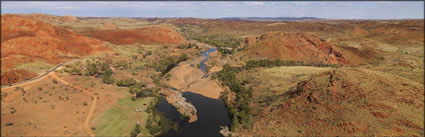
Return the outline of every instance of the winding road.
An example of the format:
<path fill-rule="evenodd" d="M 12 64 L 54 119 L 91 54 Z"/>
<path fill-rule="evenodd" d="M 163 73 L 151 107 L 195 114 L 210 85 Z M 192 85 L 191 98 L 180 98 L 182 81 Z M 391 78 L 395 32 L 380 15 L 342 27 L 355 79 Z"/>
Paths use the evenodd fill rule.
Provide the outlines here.
<path fill-rule="evenodd" d="M 51 69 L 45 73 L 38 76 L 29 80 L 27 80 L 15 83 L 9 85 L 1 86 L 1 89 L 4 90 L 19 86 L 20 86 L 34 82 L 35 82 L 46 77 L 49 73 L 53 72 L 61 67 L 61 66 L 72 63 L 73 62 L 78 61 L 76 60 L 72 60 L 64 63 L 59 64 L 55 67 Z"/>
<path fill-rule="evenodd" d="M 56 76 L 56 72 L 54 72 L 50 74 L 51 77 L 55 79 L 59 82 L 66 84 L 64 85 L 69 85 L 76 89 L 80 90 L 89 95 L 93 98 L 93 104 L 92 104 L 86 119 L 84 122 L 83 126 L 87 133 L 92 137 L 96 136 L 94 135 L 89 127 L 89 123 L 94 111 L 96 107 L 97 101 L 98 99 L 106 103 L 119 108 L 122 109 L 137 109 L 132 107 L 127 107 L 121 106 L 117 104 L 116 104 L 109 100 L 102 97 L 96 95 L 91 92 L 80 87 L 69 83 L 61 78 L 57 75 Z"/>
<path fill-rule="evenodd" d="M 8 89 L 15 88 L 15 87 L 29 85 L 29 84 L 37 82 L 44 79 L 48 77 L 51 77 L 57 80 L 57 81 L 73 87 L 74 88 L 80 90 L 89 95 L 93 98 L 93 103 L 85 120 L 83 126 L 84 130 L 90 135 L 88 136 L 94 137 L 95 135 L 94 134 L 89 127 L 89 124 L 92 116 L 96 107 L 97 101 L 98 99 L 106 103 L 119 108 L 120 109 L 136 109 L 136 108 L 121 106 L 107 99 L 98 96 L 89 91 L 82 88 L 73 84 L 71 84 L 59 77 L 55 71 L 61 68 L 61 66 L 71 63 L 76 61 L 77 60 L 73 60 L 68 62 L 60 64 L 45 73 L 38 76 L 29 80 L 23 81 L 9 85 L 1 87 L 2 91 L 3 92 L 14 91 L 12 90 L 5 91 Z"/>

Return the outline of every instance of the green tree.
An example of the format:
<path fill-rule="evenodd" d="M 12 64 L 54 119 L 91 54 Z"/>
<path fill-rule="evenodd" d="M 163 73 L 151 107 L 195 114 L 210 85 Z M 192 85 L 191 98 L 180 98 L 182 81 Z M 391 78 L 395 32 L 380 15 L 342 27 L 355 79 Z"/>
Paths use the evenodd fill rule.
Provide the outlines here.
<path fill-rule="evenodd" d="M 231 131 L 235 132 L 239 127 L 239 120 L 237 116 L 235 114 L 232 119 L 231 127 Z"/>
<path fill-rule="evenodd" d="M 136 84 L 136 82 L 132 77 L 131 79 L 119 80 L 116 84 L 117 86 L 122 87 L 128 87 L 132 86 Z"/>
<path fill-rule="evenodd" d="M 150 51 L 147 51 L 145 55 L 147 56 L 152 55 L 152 51 L 148 50 Z"/>
<path fill-rule="evenodd" d="M 150 133 L 153 135 L 158 133 L 159 131 L 160 133 L 161 127 L 157 125 L 156 125 L 151 128 L 150 129 Z"/>
<path fill-rule="evenodd" d="M 53 79 L 52 82 L 56 84 L 57 83 L 58 83 L 56 79 Z"/>
<path fill-rule="evenodd" d="M 94 75 L 98 73 L 97 65 L 93 63 L 92 64 L 88 64 L 87 69 L 86 75 L 89 76 L 90 76 Z"/>
<path fill-rule="evenodd" d="M 146 128 L 149 129 L 151 128 L 153 123 L 152 117 L 150 114 L 147 119 Z"/>
<path fill-rule="evenodd" d="M 141 131 L 140 126 L 141 125 L 137 124 L 136 125 L 133 131 L 132 131 L 130 136 L 132 137 L 136 137 Z"/>
<path fill-rule="evenodd" d="M 112 84 L 116 81 L 112 78 L 112 70 L 108 69 L 107 68 L 105 72 L 102 76 L 102 82 L 106 83 L 107 84 Z"/>
<path fill-rule="evenodd" d="M 81 71 L 82 70 L 76 67 L 73 67 L 71 71 L 71 74 L 74 75 L 82 75 Z"/>

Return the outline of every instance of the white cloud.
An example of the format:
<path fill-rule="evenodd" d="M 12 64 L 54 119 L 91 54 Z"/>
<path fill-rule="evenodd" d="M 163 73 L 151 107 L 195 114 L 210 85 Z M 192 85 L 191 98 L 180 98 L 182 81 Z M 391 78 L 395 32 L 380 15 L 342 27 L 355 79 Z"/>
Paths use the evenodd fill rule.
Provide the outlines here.
<path fill-rule="evenodd" d="M 293 4 L 298 5 L 309 5 L 309 3 L 307 2 L 292 2 Z"/>
<path fill-rule="evenodd" d="M 244 2 L 249 5 L 260 6 L 264 5 L 264 2 L 261 2 L 258 1 L 254 2 Z"/>

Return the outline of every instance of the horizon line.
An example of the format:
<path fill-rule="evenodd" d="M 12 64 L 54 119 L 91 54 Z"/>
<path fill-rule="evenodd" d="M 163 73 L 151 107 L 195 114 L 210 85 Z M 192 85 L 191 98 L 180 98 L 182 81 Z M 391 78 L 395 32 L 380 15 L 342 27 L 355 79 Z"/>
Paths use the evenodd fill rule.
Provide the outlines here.
<path fill-rule="evenodd" d="M 424 20 L 424 18 L 405 18 L 399 19 L 395 18 L 375 19 L 370 18 L 368 19 L 365 18 L 361 19 L 351 19 L 331 18 L 316 17 L 310 16 L 299 16 L 301 17 L 293 16 L 274 16 L 276 17 L 270 16 L 231 16 L 223 17 L 211 18 L 205 17 L 207 18 L 197 17 L 192 17 L 187 16 L 185 17 L 183 16 L 177 17 L 135 17 L 137 16 L 129 17 L 108 16 L 86 16 L 66 15 L 60 15 L 41 13 L 1 13 L 1 15 L 5 15 L 9 14 L 14 15 L 26 15 L 37 14 L 55 16 L 71 16 L 83 18 L 88 18 L 92 17 L 97 18 L 159 18 L 166 19 L 181 18 L 185 18 L 204 19 L 216 19 L 235 18 L 316 18 L 314 19 L 304 19 L 307 20 Z M 243 21 L 255 21 L 253 20 L 240 20 Z M 265 20 L 268 21 L 274 21 L 272 20 Z"/>

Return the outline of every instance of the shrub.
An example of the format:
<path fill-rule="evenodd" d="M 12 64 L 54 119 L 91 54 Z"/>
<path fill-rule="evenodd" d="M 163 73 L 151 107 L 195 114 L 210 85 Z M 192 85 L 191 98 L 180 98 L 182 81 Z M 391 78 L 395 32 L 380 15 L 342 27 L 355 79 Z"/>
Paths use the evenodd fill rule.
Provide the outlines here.
<path fill-rule="evenodd" d="M 157 72 L 161 72 L 163 76 L 165 74 L 173 68 L 179 63 L 183 61 L 185 61 L 189 59 L 189 58 L 186 54 L 182 54 L 176 58 L 175 56 L 170 56 L 163 58 L 157 63 L 156 62 L 153 66 L 154 68 Z"/>
<path fill-rule="evenodd" d="M 145 55 L 147 56 L 152 55 L 152 51 L 148 50 L 150 51 L 147 51 Z"/>
<path fill-rule="evenodd" d="M 229 35 L 210 34 L 204 34 L 202 35 L 193 35 L 195 40 L 205 43 L 211 44 L 216 46 L 217 47 L 229 47 L 234 48 L 238 47 L 242 39 Z"/>
<path fill-rule="evenodd" d="M 181 44 L 176 48 L 181 49 L 185 49 L 186 47 L 186 45 L 182 44 Z"/>
<path fill-rule="evenodd" d="M 138 58 L 137 55 L 132 55 L 132 59 L 135 60 Z"/>
<path fill-rule="evenodd" d="M 93 64 L 88 64 L 87 66 L 87 70 L 86 75 L 88 76 L 92 76 L 98 73 L 98 69 L 96 64 L 92 63 Z"/>
<path fill-rule="evenodd" d="M 229 66 L 231 65 L 226 64 L 221 71 L 217 73 L 217 77 L 222 81 L 222 83 L 230 88 L 231 92 L 234 92 L 236 95 L 234 102 L 229 102 L 228 99 L 228 91 L 225 91 L 221 96 L 232 117 L 231 130 L 233 131 L 237 130 L 240 126 L 241 125 L 245 127 L 250 127 L 250 125 L 249 126 L 245 126 L 246 124 L 250 124 L 251 116 L 250 117 L 249 111 L 250 113 L 249 103 L 252 97 L 252 88 L 248 88 L 248 89 L 243 86 L 242 82 L 237 79 L 236 74 L 241 69 L 239 68 L 233 68 Z"/>
<path fill-rule="evenodd" d="M 161 127 L 157 125 L 154 126 L 150 128 L 150 133 L 153 135 L 157 133 L 161 130 Z"/>
<path fill-rule="evenodd" d="M 52 82 L 56 84 L 57 83 L 58 83 L 56 79 L 53 79 Z"/>
<path fill-rule="evenodd" d="M 130 136 L 132 137 L 136 137 L 141 131 L 140 126 L 141 125 L 137 124 L 136 125 L 133 131 L 132 131 Z"/>
<path fill-rule="evenodd" d="M 105 71 L 103 75 L 102 76 L 102 82 L 106 83 L 107 84 L 112 84 L 116 81 L 112 78 L 112 70 L 108 68 L 109 69 L 105 69 Z"/>
<path fill-rule="evenodd" d="M 16 112 L 16 110 L 13 106 L 10 111 L 11 115 L 12 114 Z"/>
<path fill-rule="evenodd" d="M 8 123 L 7 121 L 6 126 L 10 126 L 15 125 L 13 123 L 9 122 Z"/>
<path fill-rule="evenodd" d="M 121 80 L 119 80 L 116 84 L 117 86 L 122 87 L 129 87 L 136 84 L 136 82 L 132 77 L 131 79 Z"/>
<path fill-rule="evenodd" d="M 151 107 L 149 105 L 146 110 L 147 113 L 151 113 Z"/>
<path fill-rule="evenodd" d="M 305 64 L 304 62 L 300 61 L 282 61 L 279 59 L 273 60 L 265 59 L 261 59 L 259 60 L 249 60 L 244 67 L 247 70 L 249 70 L 253 68 L 262 67 L 268 67 L 285 66 L 307 66 L 324 67 L 337 67 L 337 65 L 333 64 L 325 64 L 321 62 L 319 63 L 315 63 Z"/>
<path fill-rule="evenodd" d="M 149 129 L 152 127 L 153 119 L 152 121 L 152 117 L 150 114 L 147 119 L 146 128 Z"/>

